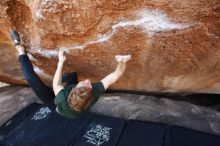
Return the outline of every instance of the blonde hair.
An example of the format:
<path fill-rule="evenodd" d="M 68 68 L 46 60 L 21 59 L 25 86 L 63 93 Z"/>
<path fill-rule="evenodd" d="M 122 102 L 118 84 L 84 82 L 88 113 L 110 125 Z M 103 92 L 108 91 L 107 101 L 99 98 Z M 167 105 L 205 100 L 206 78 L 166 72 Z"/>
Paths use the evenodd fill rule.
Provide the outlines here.
<path fill-rule="evenodd" d="M 76 86 L 76 88 L 72 90 L 68 97 L 68 103 L 70 107 L 76 111 L 81 111 L 87 109 L 90 104 L 92 100 L 92 89 L 90 88 L 85 87 L 81 87 L 77 88 Z"/>

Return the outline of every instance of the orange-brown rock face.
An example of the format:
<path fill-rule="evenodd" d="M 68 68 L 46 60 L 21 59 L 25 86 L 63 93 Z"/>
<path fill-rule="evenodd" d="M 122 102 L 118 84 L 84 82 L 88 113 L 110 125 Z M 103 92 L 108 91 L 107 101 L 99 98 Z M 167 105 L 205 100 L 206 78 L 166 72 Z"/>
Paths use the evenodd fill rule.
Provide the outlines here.
<path fill-rule="evenodd" d="M 64 72 L 78 71 L 80 79 L 89 78 L 93 81 L 98 81 L 114 70 L 117 64 L 113 57 L 118 54 L 132 54 L 132 60 L 127 64 L 127 68 L 123 77 L 115 84 L 110 88 L 124 90 L 171 92 L 199 92 L 220 93 L 220 0 L 156 0 L 59 0 L 4 0 L 0 2 L 0 56 L 0 80 L 9 83 L 25 83 L 21 72 L 19 66 L 15 50 L 9 40 L 8 29 L 12 28 L 17 29 L 27 47 L 36 71 L 40 77 L 50 84 L 58 62 L 57 53 L 60 48 L 65 49 L 67 57 L 64 68 Z"/>

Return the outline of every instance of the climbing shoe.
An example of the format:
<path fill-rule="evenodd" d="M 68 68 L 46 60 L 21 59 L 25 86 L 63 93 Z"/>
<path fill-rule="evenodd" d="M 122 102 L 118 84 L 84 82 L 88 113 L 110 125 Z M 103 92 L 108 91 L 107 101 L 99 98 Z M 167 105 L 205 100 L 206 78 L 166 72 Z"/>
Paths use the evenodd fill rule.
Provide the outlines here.
<path fill-rule="evenodd" d="M 13 30 L 10 30 L 10 33 L 11 39 L 13 42 L 15 46 L 20 45 L 21 40 L 19 35 L 17 31 Z"/>

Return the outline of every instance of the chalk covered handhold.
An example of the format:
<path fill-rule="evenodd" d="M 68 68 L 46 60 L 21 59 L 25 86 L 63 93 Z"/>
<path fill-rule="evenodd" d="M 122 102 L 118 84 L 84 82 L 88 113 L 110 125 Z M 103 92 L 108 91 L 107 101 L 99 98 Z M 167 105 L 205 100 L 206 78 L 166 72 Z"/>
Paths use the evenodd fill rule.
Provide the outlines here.
<path fill-rule="evenodd" d="M 115 58 L 117 62 L 124 62 L 125 63 L 131 59 L 131 55 L 116 55 Z"/>

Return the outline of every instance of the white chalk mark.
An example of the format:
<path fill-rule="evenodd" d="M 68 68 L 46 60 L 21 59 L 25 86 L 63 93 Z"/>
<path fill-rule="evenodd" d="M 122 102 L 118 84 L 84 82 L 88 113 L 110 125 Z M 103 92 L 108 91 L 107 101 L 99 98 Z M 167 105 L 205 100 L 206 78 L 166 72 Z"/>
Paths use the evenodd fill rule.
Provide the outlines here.
<path fill-rule="evenodd" d="M 58 54 L 58 53 L 57 49 L 53 50 L 51 50 L 40 48 L 35 48 L 30 51 L 36 53 L 43 55 L 41 56 L 44 56 L 50 58 L 51 57 L 59 55 Z"/>
<path fill-rule="evenodd" d="M 108 34 L 104 34 L 103 36 L 98 36 L 96 39 L 74 47 L 70 48 L 71 49 L 82 49 L 89 45 L 98 43 L 102 43 L 107 41 L 111 39 L 111 38 L 117 31 L 117 29 L 121 27 L 138 26 L 142 27 L 148 35 L 148 37 L 152 37 L 155 33 L 165 31 L 169 31 L 175 29 L 183 29 L 188 27 L 191 25 L 185 24 L 178 24 L 171 21 L 169 19 L 165 14 L 156 10 L 146 10 L 138 13 L 138 16 L 139 18 L 135 20 L 131 20 L 123 21 L 119 22 L 112 26 L 112 32 Z"/>
<path fill-rule="evenodd" d="M 44 19 L 45 18 L 42 13 L 41 10 L 37 10 L 35 14 L 36 18 L 39 19 Z"/>
<path fill-rule="evenodd" d="M 103 145 L 101 144 L 106 143 L 110 140 L 111 136 L 110 138 L 110 132 L 112 129 L 113 128 L 102 126 L 104 125 L 99 124 L 97 125 L 95 126 L 97 127 L 94 126 L 83 135 L 85 136 L 82 136 L 88 140 L 86 142 L 93 145 L 98 146 Z"/>
<path fill-rule="evenodd" d="M 63 49 L 66 53 L 70 53 L 68 52 L 72 49 L 65 47 L 60 47 L 58 48 L 53 49 L 55 50 L 51 50 L 40 48 L 32 48 L 31 51 L 32 53 L 36 53 L 41 54 L 41 55 L 49 58 L 53 57 L 57 57 L 60 49 Z"/>
<path fill-rule="evenodd" d="M 85 42 L 81 44 L 73 44 L 75 45 L 69 47 L 65 47 L 64 51 L 68 51 L 72 49 L 83 49 L 89 45 L 93 44 L 102 43 L 109 41 L 112 37 L 113 35 L 117 33 L 118 28 L 124 28 L 132 26 L 137 27 L 141 27 L 147 33 L 148 37 L 152 37 L 155 33 L 169 31 L 175 29 L 184 29 L 191 26 L 191 25 L 183 23 L 177 23 L 173 22 L 168 18 L 166 14 L 162 13 L 161 11 L 155 10 L 141 10 L 143 11 L 138 11 L 137 15 L 138 19 L 132 20 L 126 20 L 120 21 L 113 25 L 111 33 L 106 34 L 99 36 L 93 40 Z M 46 57 L 53 57 L 58 55 L 58 50 L 61 48 L 58 48 L 54 50 L 40 49 L 38 47 L 36 52 Z"/>
<path fill-rule="evenodd" d="M 42 107 L 39 111 L 35 113 L 35 115 L 30 119 L 32 120 L 36 120 L 34 121 L 39 120 L 46 118 L 52 111 L 47 107 Z"/>

